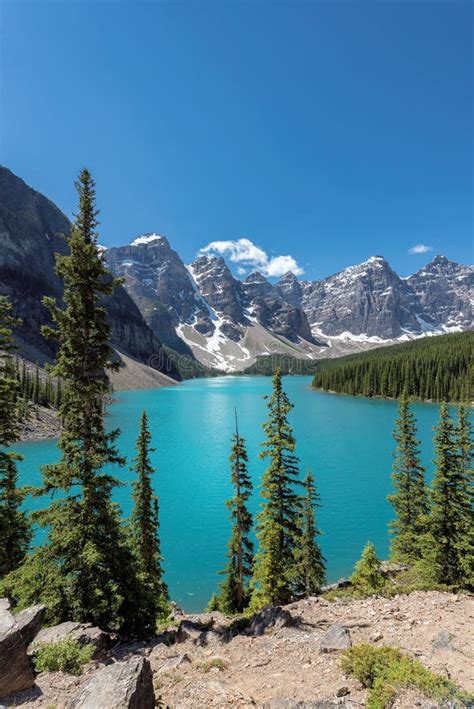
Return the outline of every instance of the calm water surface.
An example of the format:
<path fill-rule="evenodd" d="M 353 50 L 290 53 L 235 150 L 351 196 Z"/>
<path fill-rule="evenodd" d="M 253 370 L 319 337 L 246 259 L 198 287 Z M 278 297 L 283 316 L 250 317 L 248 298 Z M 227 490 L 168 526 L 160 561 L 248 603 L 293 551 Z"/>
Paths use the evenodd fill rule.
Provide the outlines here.
<path fill-rule="evenodd" d="M 229 530 L 228 514 L 224 502 L 231 494 L 228 458 L 234 423 L 234 407 L 238 408 L 240 432 L 247 440 L 250 470 L 255 486 L 251 507 L 255 513 L 259 507 L 258 488 L 264 464 L 258 457 L 263 434 L 261 425 L 267 415 L 264 395 L 271 393 L 271 379 L 264 377 L 221 377 L 190 381 L 178 386 L 153 390 L 119 392 L 110 410 L 108 426 L 121 428 L 119 448 L 129 461 L 133 458 L 140 413 L 144 408 L 148 412 L 155 450 L 151 458 L 156 467 L 155 490 L 159 494 L 162 549 L 165 558 L 166 578 L 172 598 L 190 612 L 202 610 L 220 580 L 218 571 L 223 567 Z M 295 406 L 291 419 L 295 432 L 302 473 L 309 464 L 316 477 L 322 504 L 319 514 L 319 524 L 324 534 L 320 540 L 327 560 L 328 580 L 332 581 L 349 573 L 367 540 L 373 540 L 381 557 L 388 551 L 387 522 L 391 516 L 391 509 L 385 498 L 389 492 L 393 445 L 392 432 L 396 415 L 396 404 L 392 402 L 332 395 L 309 390 L 311 377 L 284 377 L 284 386 Z M 20 466 L 22 484 L 40 483 L 40 466 L 58 459 L 54 440 L 15 446 L 26 457 Z M 415 404 L 424 464 L 432 471 L 432 430 L 438 415 L 437 405 Z M 130 488 L 131 474 L 126 466 L 113 472 L 127 485 L 117 490 L 115 496 L 126 516 L 131 508 Z M 41 506 L 41 500 L 28 500 L 30 508 Z"/>

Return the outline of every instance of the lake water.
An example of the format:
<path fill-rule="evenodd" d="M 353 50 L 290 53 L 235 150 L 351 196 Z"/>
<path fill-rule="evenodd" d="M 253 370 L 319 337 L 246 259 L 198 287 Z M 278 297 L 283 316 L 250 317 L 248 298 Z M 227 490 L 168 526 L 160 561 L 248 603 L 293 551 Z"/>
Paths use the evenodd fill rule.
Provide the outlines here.
<path fill-rule="evenodd" d="M 249 456 L 249 467 L 255 487 L 251 508 L 254 513 L 259 507 L 258 486 L 265 463 L 257 458 L 264 435 L 261 427 L 267 412 L 264 396 L 271 392 L 271 379 L 264 377 L 220 377 L 189 381 L 176 387 L 116 393 L 108 421 L 109 426 L 122 428 L 118 446 L 129 462 L 132 458 L 141 410 L 147 409 L 155 449 L 151 459 L 156 467 L 155 487 L 160 503 L 161 540 L 167 581 L 172 598 L 189 612 L 202 610 L 220 581 L 218 571 L 224 566 L 229 524 L 225 501 L 231 494 L 228 457 L 234 425 L 234 406 L 238 410 L 240 434 L 246 438 Z M 391 516 L 391 508 L 385 499 L 391 488 L 390 476 L 394 444 L 392 434 L 397 408 L 394 402 L 333 395 L 309 390 L 311 377 L 284 377 L 284 387 L 295 407 L 291 415 L 303 475 L 307 464 L 313 468 L 323 505 L 318 512 L 318 523 L 324 534 L 320 539 L 327 562 L 328 582 L 349 574 L 367 540 L 373 540 L 381 557 L 388 552 L 387 523 Z M 55 441 L 20 443 L 14 447 L 26 457 L 20 466 L 22 484 L 39 484 L 40 466 L 58 459 Z M 418 420 L 423 462 L 432 471 L 432 430 L 438 415 L 437 405 L 413 404 Z M 130 488 L 128 484 L 115 493 L 125 515 L 131 510 Z M 129 483 L 132 476 L 126 467 L 113 471 L 123 482 Z M 39 500 L 28 500 L 30 507 L 42 505 Z"/>

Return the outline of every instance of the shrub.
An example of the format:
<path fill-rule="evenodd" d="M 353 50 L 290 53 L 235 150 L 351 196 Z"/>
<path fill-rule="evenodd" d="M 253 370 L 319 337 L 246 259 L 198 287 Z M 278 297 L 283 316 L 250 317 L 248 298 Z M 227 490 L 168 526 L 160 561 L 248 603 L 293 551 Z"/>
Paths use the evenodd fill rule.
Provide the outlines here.
<path fill-rule="evenodd" d="M 77 641 L 72 638 L 65 638 L 56 642 L 45 644 L 39 647 L 36 651 L 34 657 L 34 663 L 35 669 L 38 673 L 45 672 L 63 671 L 75 675 L 80 675 L 82 671 L 83 666 L 91 660 L 95 647 L 91 644 L 80 645 Z"/>
<path fill-rule="evenodd" d="M 377 648 L 367 644 L 362 644 L 351 647 L 342 655 L 341 666 L 346 675 L 352 675 L 362 683 L 364 687 L 369 689 L 366 705 L 367 709 L 383 709 L 390 706 L 397 693 L 404 688 L 413 688 L 430 698 L 441 702 L 446 701 L 456 702 L 456 706 L 471 706 L 474 697 L 463 692 L 451 681 L 430 671 L 418 661 L 414 660 L 397 649 L 390 647 Z"/>
<path fill-rule="evenodd" d="M 381 562 L 377 557 L 374 545 L 370 541 L 364 549 L 360 560 L 356 562 L 355 568 L 350 580 L 355 590 L 362 595 L 368 595 L 377 593 L 383 589 L 387 581 L 387 577 L 381 570 Z"/>
<path fill-rule="evenodd" d="M 226 670 L 227 666 L 226 662 L 220 658 L 211 658 L 211 659 L 203 662 L 198 666 L 203 672 L 208 673 L 211 669 Z"/>

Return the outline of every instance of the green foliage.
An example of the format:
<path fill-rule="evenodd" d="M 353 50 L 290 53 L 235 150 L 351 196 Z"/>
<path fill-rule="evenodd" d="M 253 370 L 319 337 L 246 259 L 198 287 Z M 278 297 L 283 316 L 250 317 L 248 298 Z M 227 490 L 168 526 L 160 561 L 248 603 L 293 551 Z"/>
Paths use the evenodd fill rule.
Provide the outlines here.
<path fill-rule="evenodd" d="M 350 578 L 351 583 L 357 594 L 364 595 L 370 595 L 380 592 L 386 584 L 386 576 L 381 570 L 381 562 L 377 557 L 374 545 L 369 541 L 363 551 L 360 559 L 356 562 L 354 571 Z"/>
<path fill-rule="evenodd" d="M 11 356 L 14 345 L 12 331 L 17 322 L 11 315 L 11 305 L 6 297 L 0 295 L 0 541 L 0 579 L 18 567 L 25 555 L 32 535 L 28 517 L 20 508 L 25 496 L 25 491 L 17 487 L 18 477 L 16 462 L 22 457 L 7 449 L 18 437 L 18 384 Z"/>
<path fill-rule="evenodd" d="M 198 664 L 198 668 L 204 672 L 207 673 L 214 669 L 221 671 L 225 670 L 227 667 L 227 663 L 223 659 L 219 658 L 212 658 L 210 659 Z"/>
<path fill-rule="evenodd" d="M 205 609 L 205 613 L 206 612 L 220 611 L 220 607 L 219 598 L 217 594 L 213 593 Z"/>
<path fill-rule="evenodd" d="M 371 397 L 375 396 L 399 398 L 405 390 L 409 397 L 437 401 L 469 401 L 470 381 L 473 361 L 474 343 L 474 332 L 466 332 L 427 338 L 422 338 L 407 343 L 379 348 L 373 350 L 336 359 L 319 361 L 313 381 L 313 387 L 341 393 Z"/>
<path fill-rule="evenodd" d="M 281 371 L 277 370 L 273 377 L 273 392 L 268 404 L 269 415 L 264 427 L 266 437 L 260 457 L 269 460 L 269 464 L 263 475 L 261 490 L 263 501 L 257 524 L 257 537 L 259 541 L 259 549 L 256 557 L 253 577 L 254 589 L 252 600 L 252 608 L 257 608 L 267 604 L 279 604 L 289 602 L 295 593 L 294 579 L 295 571 L 295 547 L 299 543 L 301 511 L 301 499 L 296 490 L 299 476 L 298 460 L 294 453 L 296 445 L 292 429 L 288 421 L 288 415 L 293 407 L 282 387 Z"/>
<path fill-rule="evenodd" d="M 32 536 L 31 526 L 27 514 L 20 509 L 26 493 L 24 488 L 17 488 L 18 474 L 15 461 L 22 458 L 13 452 L 0 451 L 0 579 L 18 567 L 26 555 Z"/>
<path fill-rule="evenodd" d="M 236 424 L 236 432 L 233 438 L 230 460 L 231 466 L 231 481 L 234 491 L 234 496 L 226 502 L 232 522 L 232 532 L 228 545 L 227 564 L 223 573 L 226 577 L 220 587 L 220 595 L 214 602 L 223 613 L 239 613 L 243 611 L 249 600 L 249 591 L 248 586 L 253 568 L 253 544 L 250 538 L 250 534 L 252 527 L 252 517 L 246 506 L 252 492 L 252 482 L 247 470 L 248 457 L 244 439 L 240 436 Z"/>
<path fill-rule="evenodd" d="M 391 548 L 391 556 L 394 561 L 409 563 L 413 562 L 420 557 L 422 536 L 426 530 L 426 518 L 428 511 L 428 501 L 424 475 L 425 471 L 420 462 L 419 453 L 419 445 L 416 434 L 416 420 L 414 414 L 410 411 L 409 400 L 405 390 L 400 398 L 398 415 L 394 436 L 396 444 L 392 477 L 395 492 L 387 497 L 395 509 L 396 518 L 390 524 L 390 530 L 392 535 Z"/>
<path fill-rule="evenodd" d="M 297 595 L 306 596 L 315 595 L 319 593 L 325 577 L 325 561 L 316 538 L 320 533 L 317 528 L 315 517 L 315 508 L 319 506 L 319 496 L 316 491 L 313 475 L 308 467 L 306 477 L 303 483 L 305 494 L 302 498 L 302 507 L 300 525 L 301 536 L 298 544 L 295 549 L 295 588 Z"/>
<path fill-rule="evenodd" d="M 423 563 L 435 582 L 470 588 L 474 587 L 474 529 L 472 473 L 470 465 L 471 435 L 468 418 L 461 406 L 457 426 L 454 425 L 446 405 L 442 404 L 440 408 L 440 417 L 435 436 L 435 472 L 431 492 L 431 508 L 428 524 L 428 532 L 424 540 Z"/>
<path fill-rule="evenodd" d="M 148 419 L 145 411 L 141 415 L 140 430 L 136 445 L 137 454 L 134 463 L 133 470 L 137 476 L 133 484 L 133 494 L 134 505 L 129 525 L 129 532 L 132 550 L 138 565 L 142 587 L 148 592 L 152 612 L 156 615 L 162 613 L 168 598 L 168 591 L 163 579 L 162 560 L 158 533 L 159 527 L 158 498 L 153 492 L 151 478 L 155 471 L 150 463 L 150 454 L 154 449 L 150 448 L 151 436 L 148 426 Z"/>
<path fill-rule="evenodd" d="M 6 296 L 0 296 L 0 446 L 7 446 L 18 439 L 18 412 L 17 408 L 18 386 L 12 361 L 11 354 L 14 348 L 12 330 L 19 323 L 12 315 L 12 305 Z"/>
<path fill-rule="evenodd" d="M 418 661 L 414 660 L 397 649 L 390 647 L 376 647 L 366 644 L 362 644 L 351 647 L 344 652 L 341 661 L 341 666 L 346 675 L 351 675 L 361 682 L 363 686 L 369 689 L 366 705 L 367 709 L 383 709 L 390 706 L 396 696 L 402 689 L 411 688 L 419 690 L 423 695 L 434 700 L 456 702 L 456 706 L 469 706 L 474 698 L 461 691 L 453 682 L 446 678 L 432 672 L 426 668 Z"/>
<path fill-rule="evenodd" d="M 58 641 L 42 645 L 35 651 L 33 661 L 36 672 L 54 672 L 61 671 L 76 675 L 81 675 L 83 666 L 91 660 L 94 652 L 94 645 L 90 644 L 80 645 L 74 638 L 66 638 Z"/>
<path fill-rule="evenodd" d="M 64 280 L 63 309 L 51 298 L 45 298 L 57 329 L 45 328 L 45 334 L 57 338 L 59 345 L 57 363 L 51 372 L 64 383 L 60 413 L 64 429 L 59 441 L 60 462 L 42 467 L 43 485 L 37 494 L 53 496 L 48 507 L 35 513 L 34 520 L 47 531 L 47 539 L 25 561 L 22 567 L 6 578 L 6 584 L 20 606 L 43 601 L 48 606 L 50 623 L 71 619 L 131 634 L 145 634 L 154 630 L 155 615 L 149 612 L 137 575 L 133 557 L 126 543 L 118 508 L 111 500 L 112 492 L 118 483 L 103 467 L 124 463 L 114 444 L 119 431 L 106 433 L 104 423 L 105 404 L 110 390 L 108 370 L 116 368 L 108 342 L 110 331 L 102 302 L 104 296 L 111 294 L 116 284 L 107 270 L 97 247 L 95 196 L 94 183 L 88 171 L 83 169 L 78 180 L 79 210 L 68 241 L 69 254 L 57 256 L 57 273 Z"/>

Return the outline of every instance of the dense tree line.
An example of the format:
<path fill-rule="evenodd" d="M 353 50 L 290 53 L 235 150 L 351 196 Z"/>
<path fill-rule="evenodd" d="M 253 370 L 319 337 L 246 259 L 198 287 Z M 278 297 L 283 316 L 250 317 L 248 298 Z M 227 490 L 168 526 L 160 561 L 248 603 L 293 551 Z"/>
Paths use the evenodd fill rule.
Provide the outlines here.
<path fill-rule="evenodd" d="M 469 401 L 472 393 L 472 374 L 474 343 L 474 332 L 465 332 L 434 337 L 424 338 L 407 343 L 385 347 L 332 360 L 319 361 L 312 383 L 315 388 L 353 395 L 374 396 L 399 398 L 405 390 L 408 396 L 424 400 L 441 401 Z"/>

